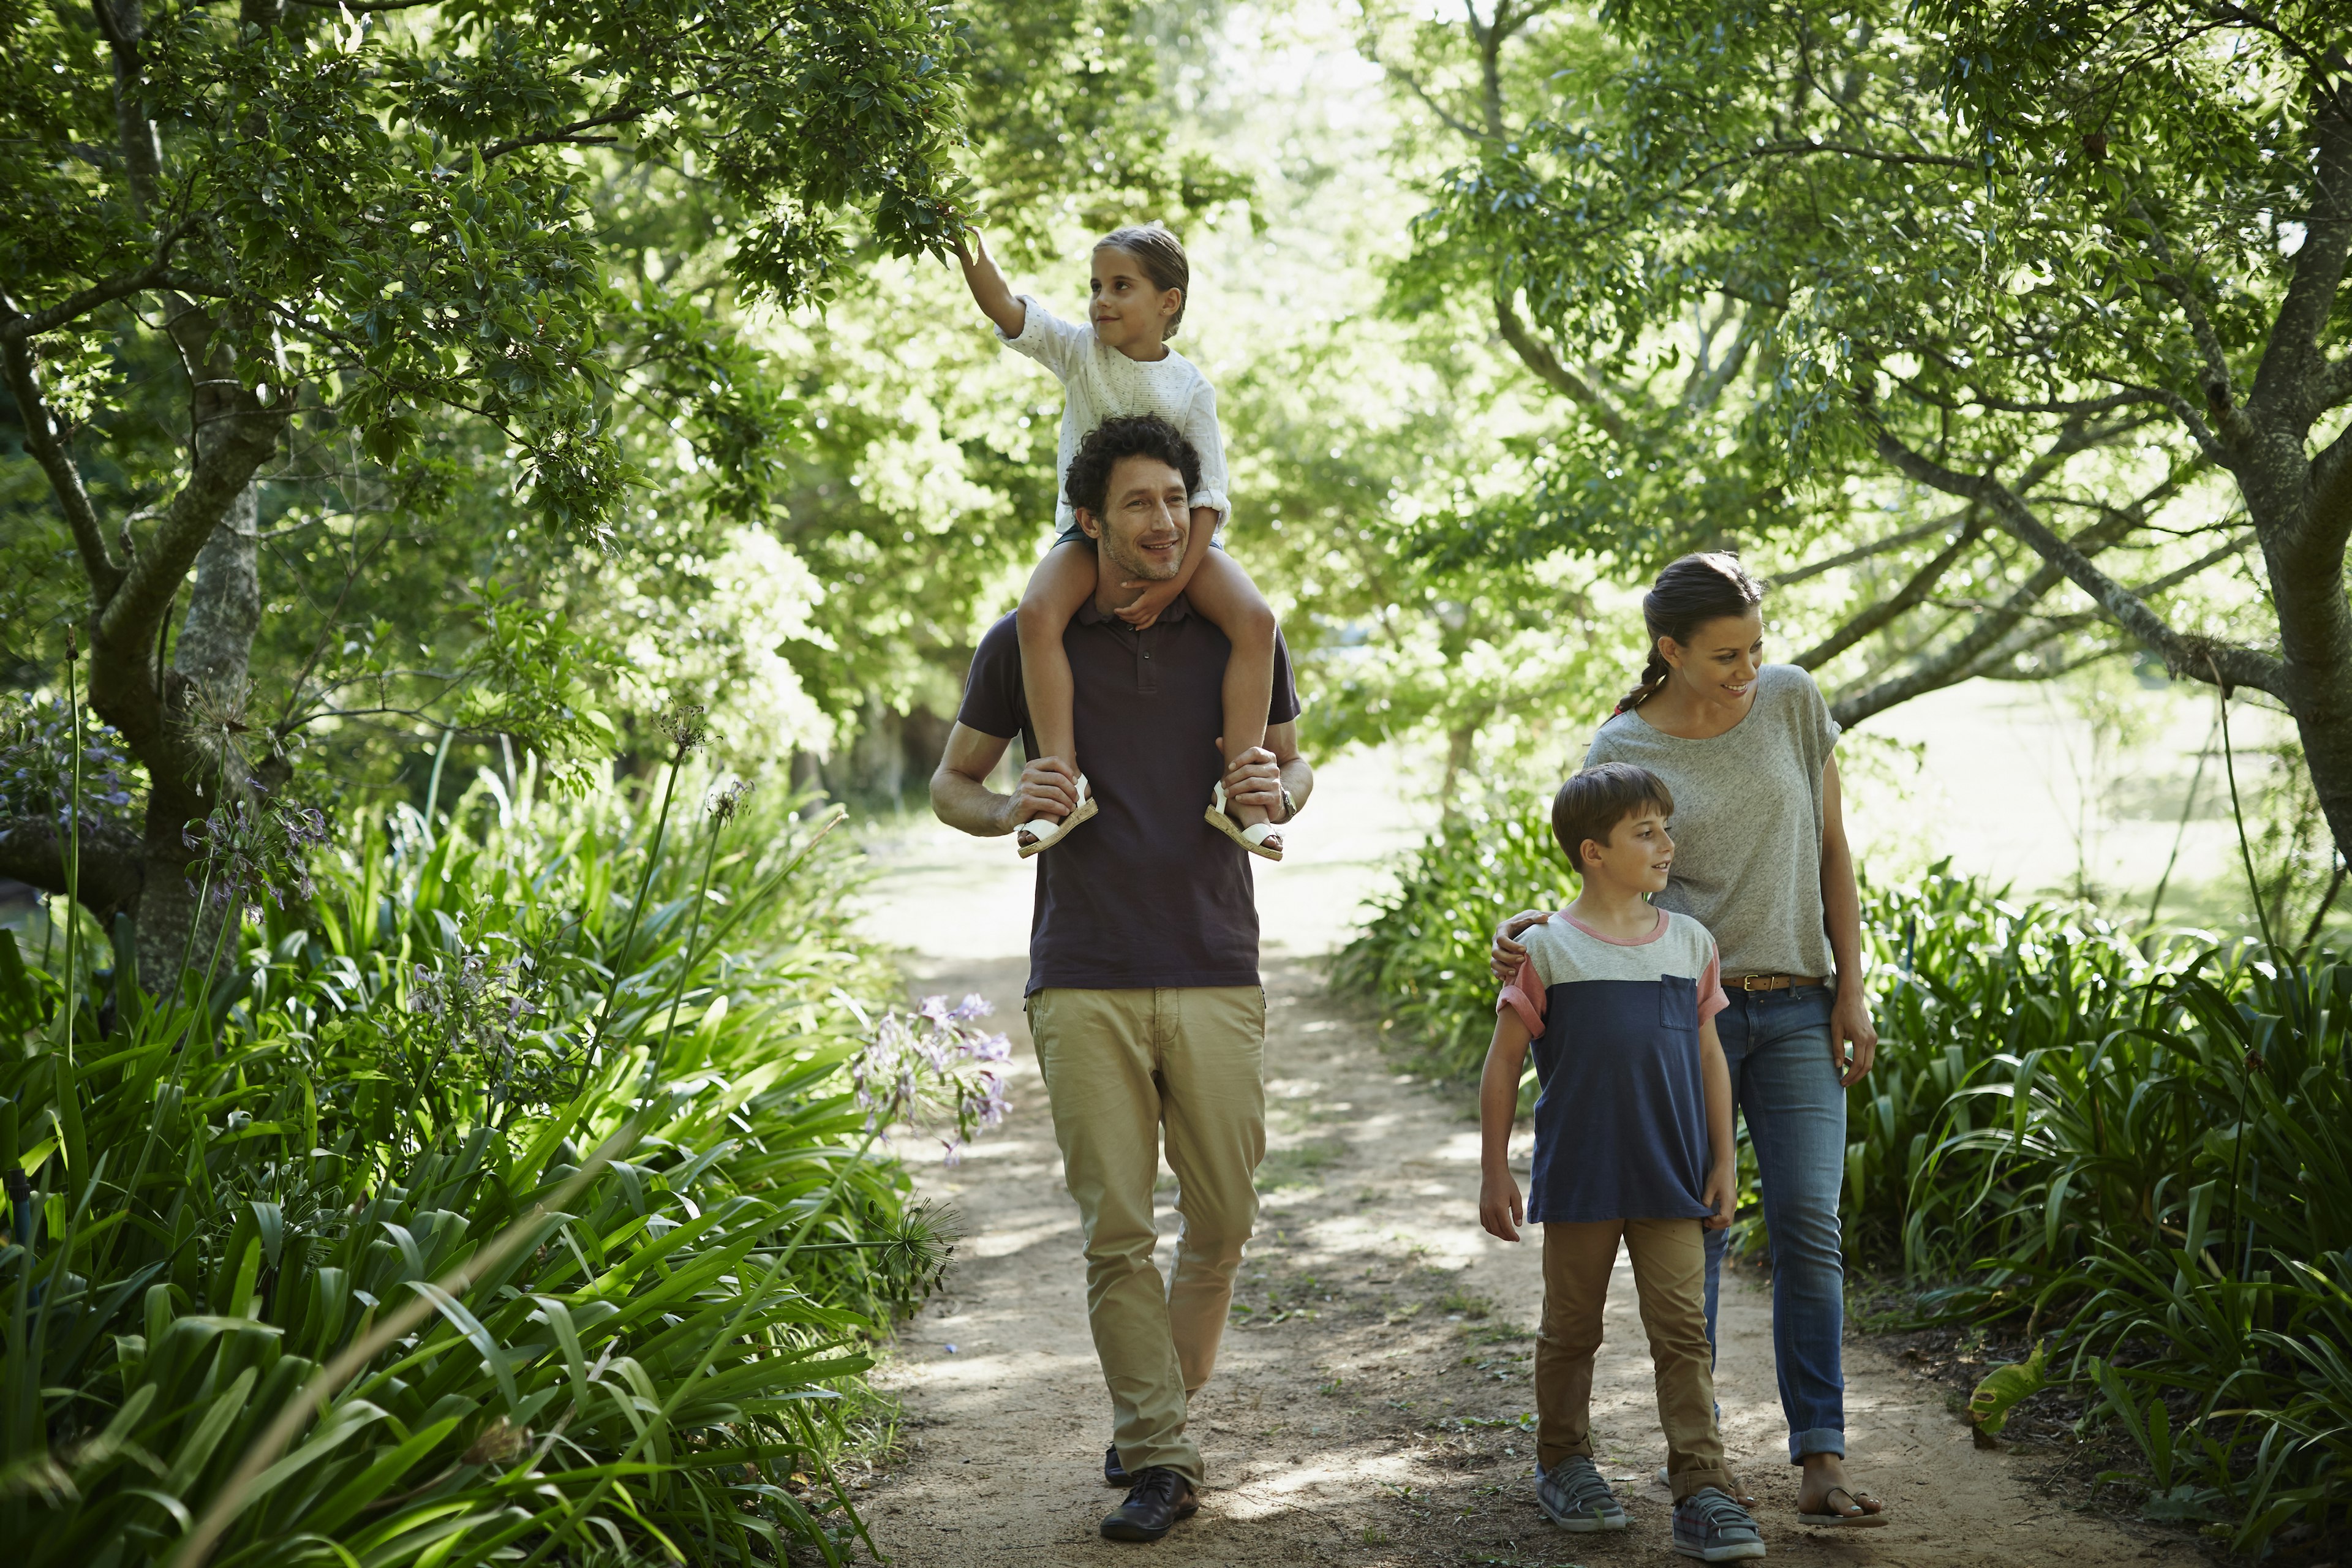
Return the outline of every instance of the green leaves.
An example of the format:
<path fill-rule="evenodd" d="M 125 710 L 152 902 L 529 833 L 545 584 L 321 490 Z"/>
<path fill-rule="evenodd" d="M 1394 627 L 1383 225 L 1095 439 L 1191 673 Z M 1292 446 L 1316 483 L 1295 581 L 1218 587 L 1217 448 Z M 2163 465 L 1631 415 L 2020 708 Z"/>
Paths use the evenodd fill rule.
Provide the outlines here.
<path fill-rule="evenodd" d="M 1402 12 L 1370 11 L 1367 45 L 1412 86 L 1407 113 L 1444 115 L 1435 146 L 1414 150 L 1431 203 L 1391 278 L 1391 309 L 1413 313 L 1446 299 L 1488 315 L 1554 402 L 1554 418 L 1525 440 L 1531 482 L 1465 515 L 1424 520 L 1409 548 L 1444 571 L 1481 562 L 1528 574 L 1550 558 L 1650 563 L 1683 550 L 1729 543 L 1782 572 L 1829 557 L 1854 569 L 1806 595 L 1823 637 L 1800 661 L 1854 671 L 1846 720 L 1978 674 L 2030 677 L 2140 638 L 2179 669 L 2191 631 L 2268 648 L 2282 636 L 2274 616 L 2232 615 L 2218 556 L 2183 542 L 2238 510 L 2275 539 L 2293 526 L 2267 513 L 2247 434 L 2227 435 L 2263 369 L 2284 409 L 2338 408 L 2348 394 L 2282 321 L 2305 232 L 2330 199 L 2315 149 L 2334 138 L 2340 86 L 2319 63 L 2336 33 L 2322 6 L 2290 6 L 2273 21 L 2183 5 L 1830 6 L 1805 0 L 1673 0 L 1606 8 L 1591 25 L 1532 5 L 1515 27 L 1407 26 Z M 2182 593 L 2150 615 L 2105 609 L 2036 626 L 2024 614 L 2062 585 L 2047 538 L 2005 514 L 1956 535 L 1990 479 L 2000 485 L 2140 597 Z M 2348 321 L 2338 298 L 2322 336 L 2339 353 Z M 2237 491 L 2202 480 L 2209 463 L 2239 469 Z"/>
<path fill-rule="evenodd" d="M 1970 1395 L 1967 1408 L 1977 1429 L 1990 1436 L 1997 1436 L 2005 1424 L 2011 1408 L 2047 1385 L 2043 1345 L 2038 1342 L 2025 1363 L 2000 1365 L 1979 1381 Z"/>
<path fill-rule="evenodd" d="M 860 1021 L 842 997 L 883 983 L 844 923 L 845 857 L 793 860 L 809 846 L 787 799 L 760 808 L 709 889 L 609 794 L 549 805 L 514 795 L 478 782 L 446 819 L 363 827 L 317 874 L 317 897 L 254 938 L 233 1010 L 196 995 L 150 1010 L 83 1063 L 81 1105 L 100 1168 L 60 1173 L 52 1144 L 35 1151 L 45 1180 L 75 1184 L 26 1248 L 1 1249 L 1 1521 L 30 1568 L 99 1561 L 165 1563 L 264 1430 L 332 1359 L 401 1302 L 429 1298 L 434 1312 L 329 1397 L 237 1505 L 214 1561 L 265 1557 L 299 1542 L 391 1566 L 538 1542 L 571 1512 L 598 1537 L 736 1558 L 751 1534 L 837 1554 L 841 1504 L 805 1482 L 845 1440 L 845 1394 L 870 1363 L 860 1341 L 923 1290 L 934 1263 L 900 1257 L 905 1177 L 866 1153 L 862 1114 L 840 1070 Z M 635 1142 L 496 1268 L 448 1279 L 639 1108 Z M 57 981 L 24 970 L 34 1012 L 0 1012 L 36 1032 L 0 1068 L 0 1093 L 39 1117 L 58 1092 L 38 1015 Z M 645 1082 L 673 992 L 688 998 L 661 1076 Z M 652 903 L 625 954 L 616 949 L 646 857 Z M 688 950 L 691 903 L 724 898 L 727 916 Z M 606 971 L 616 967 L 616 1007 L 603 1013 Z"/>

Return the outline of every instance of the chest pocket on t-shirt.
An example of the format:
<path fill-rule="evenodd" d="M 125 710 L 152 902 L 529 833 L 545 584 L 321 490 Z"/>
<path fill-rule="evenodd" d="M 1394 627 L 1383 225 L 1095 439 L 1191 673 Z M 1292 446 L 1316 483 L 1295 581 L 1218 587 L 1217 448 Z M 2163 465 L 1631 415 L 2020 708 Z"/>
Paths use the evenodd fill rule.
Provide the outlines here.
<path fill-rule="evenodd" d="M 1668 975 L 1661 977 L 1658 983 L 1660 1003 L 1659 1024 L 1662 1028 L 1681 1031 L 1696 1031 L 1699 1025 L 1696 983 L 1694 979 Z"/>

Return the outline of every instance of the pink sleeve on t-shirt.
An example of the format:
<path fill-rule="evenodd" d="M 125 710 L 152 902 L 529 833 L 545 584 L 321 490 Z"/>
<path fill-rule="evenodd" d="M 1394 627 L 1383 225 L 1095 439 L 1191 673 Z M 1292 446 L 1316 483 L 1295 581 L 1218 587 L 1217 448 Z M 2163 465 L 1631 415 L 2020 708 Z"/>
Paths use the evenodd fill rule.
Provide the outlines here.
<path fill-rule="evenodd" d="M 1719 953 L 1710 939 L 1710 957 L 1698 984 L 1698 1012 L 1702 1022 L 1711 1018 L 1729 1006 L 1727 995 L 1721 984 Z"/>
<path fill-rule="evenodd" d="M 1544 1033 L 1548 995 L 1530 959 L 1525 959 L 1512 981 L 1503 989 L 1497 1004 L 1498 1014 L 1507 1007 L 1515 1012 L 1533 1037 Z M 1727 998 L 1724 998 L 1719 1005 L 1727 1005 Z"/>

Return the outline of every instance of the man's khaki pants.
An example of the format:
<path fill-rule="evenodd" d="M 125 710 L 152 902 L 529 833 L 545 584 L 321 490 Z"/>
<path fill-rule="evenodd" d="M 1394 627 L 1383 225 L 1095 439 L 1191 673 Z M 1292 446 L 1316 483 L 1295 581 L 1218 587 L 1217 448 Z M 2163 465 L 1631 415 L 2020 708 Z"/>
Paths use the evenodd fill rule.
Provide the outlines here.
<path fill-rule="evenodd" d="M 1080 1208 L 1085 1239 L 1089 1326 L 1113 1404 L 1115 1442 L 1129 1473 L 1163 1466 L 1198 1486 L 1204 1479 L 1201 1455 L 1186 1432 L 1188 1394 L 1210 1377 L 1227 1319 L 1235 1270 L 1257 1214 L 1253 1175 L 1265 1152 L 1262 1055 L 1265 1010 L 1263 990 L 1244 987 L 1116 990 L 1044 989 L 1030 995 L 1026 1008 L 1071 1193 Z M 1165 1285 L 1155 1265 L 1154 1195 L 1162 1129 L 1181 1221 L 1174 1272 Z"/>
<path fill-rule="evenodd" d="M 1621 1236 L 1630 1255 L 1642 1319 L 1652 1353 L 1659 1415 L 1667 1443 L 1671 1491 L 1677 1501 L 1706 1486 L 1733 1490 L 1715 1414 L 1704 1296 L 1705 1258 L 1703 1223 L 1696 1217 L 1543 1225 L 1544 1295 L 1535 1362 L 1539 1463 L 1548 1470 L 1572 1454 L 1591 1458 L 1590 1402 L 1595 1356 L 1602 1340 L 1602 1311 Z"/>

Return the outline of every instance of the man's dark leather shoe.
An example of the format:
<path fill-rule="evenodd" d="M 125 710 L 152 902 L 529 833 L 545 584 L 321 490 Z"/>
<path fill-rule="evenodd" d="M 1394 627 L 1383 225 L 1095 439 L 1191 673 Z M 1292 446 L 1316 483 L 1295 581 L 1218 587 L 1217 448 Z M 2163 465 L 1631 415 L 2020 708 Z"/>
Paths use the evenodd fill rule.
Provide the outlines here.
<path fill-rule="evenodd" d="M 1128 1542 L 1154 1542 L 1167 1535 L 1176 1523 L 1197 1512 L 1197 1500 L 1193 1486 L 1171 1469 L 1150 1466 L 1138 1473 L 1125 1502 L 1102 1521 L 1099 1532 L 1107 1540 Z"/>
<path fill-rule="evenodd" d="M 1133 1484 L 1133 1478 L 1126 1471 L 1115 1442 L 1106 1448 L 1103 1470 L 1104 1480 L 1107 1487 L 1128 1488 Z"/>

